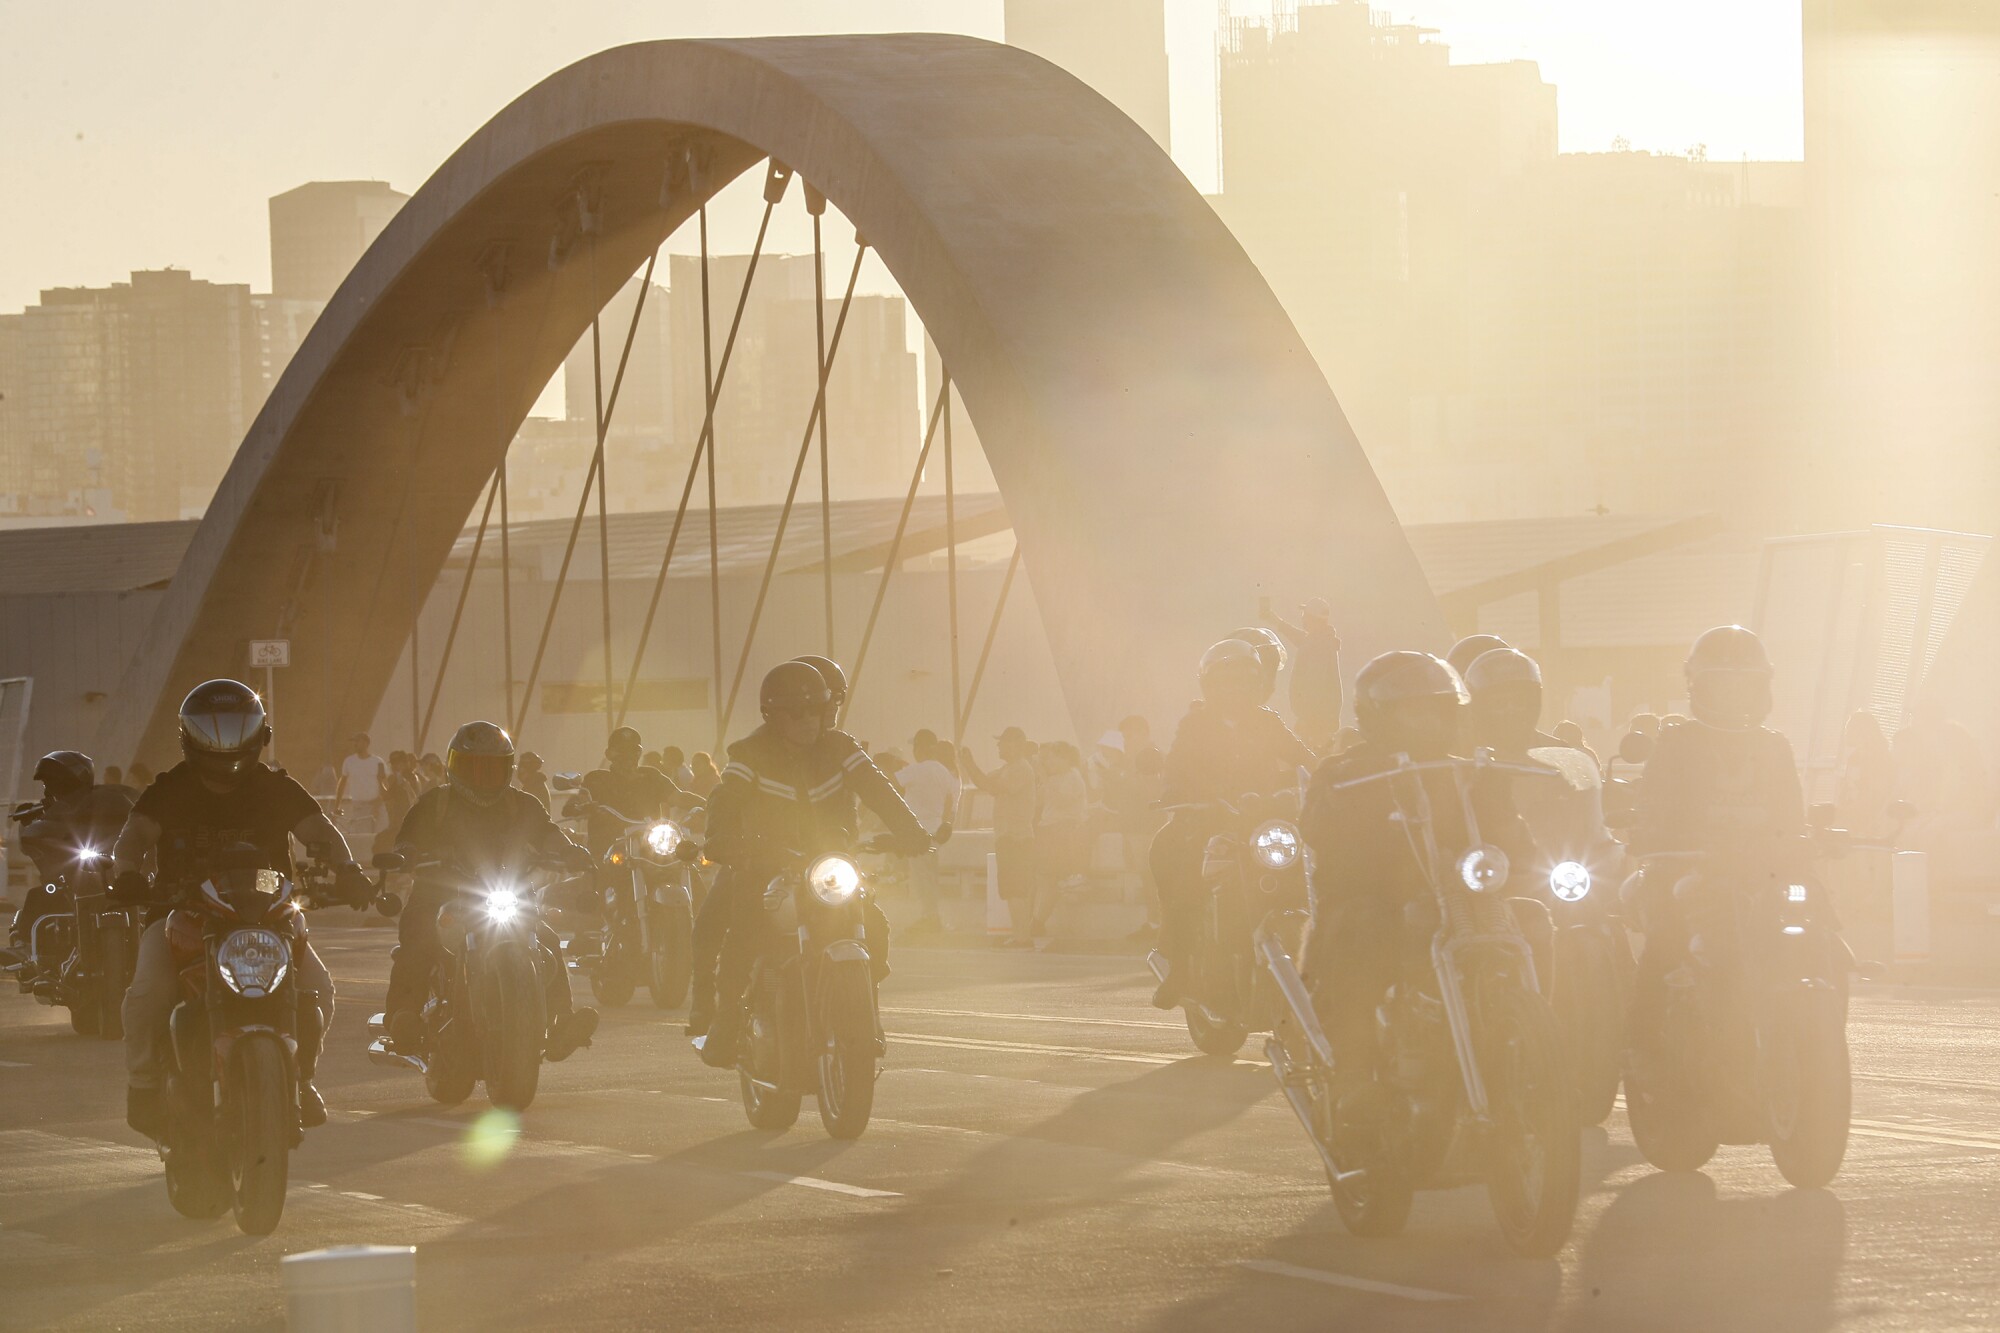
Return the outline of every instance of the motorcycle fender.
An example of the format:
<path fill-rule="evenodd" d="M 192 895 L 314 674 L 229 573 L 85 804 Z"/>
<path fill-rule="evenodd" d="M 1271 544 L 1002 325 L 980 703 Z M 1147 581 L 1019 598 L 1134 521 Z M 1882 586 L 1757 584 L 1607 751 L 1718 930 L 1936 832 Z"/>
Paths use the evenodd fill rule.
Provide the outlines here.
<path fill-rule="evenodd" d="M 169 1018 L 169 1034 L 177 1068 L 184 1072 L 199 1071 L 201 1047 L 207 1025 L 204 1014 L 194 1004 L 182 1003 L 176 1005 Z"/>
<path fill-rule="evenodd" d="M 218 1079 L 222 1077 L 232 1053 L 239 1043 L 254 1038 L 261 1039 L 267 1037 L 279 1041 L 285 1050 L 288 1069 L 295 1063 L 297 1051 L 296 1039 L 272 1026 L 255 1024 L 233 1027 L 213 1035 L 211 1042 L 214 1074 Z"/>
<path fill-rule="evenodd" d="M 819 1008 L 824 1034 L 836 1040 L 857 1043 L 874 1043 L 878 1030 L 876 989 L 867 951 L 859 941 L 843 940 L 830 944 L 822 955 L 818 981 Z"/>

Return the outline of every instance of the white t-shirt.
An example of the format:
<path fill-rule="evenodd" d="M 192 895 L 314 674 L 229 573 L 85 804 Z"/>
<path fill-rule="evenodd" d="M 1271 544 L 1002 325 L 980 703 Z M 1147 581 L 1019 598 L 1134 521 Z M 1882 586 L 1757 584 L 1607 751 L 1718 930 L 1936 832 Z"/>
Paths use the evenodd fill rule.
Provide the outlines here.
<path fill-rule="evenodd" d="M 341 772 L 346 784 L 345 798 L 358 803 L 372 803 L 381 799 L 387 763 L 378 755 L 371 754 L 367 756 L 349 755 L 342 761 Z"/>
<path fill-rule="evenodd" d="M 960 793 L 960 781 L 938 760 L 926 760 L 903 767 L 896 776 L 896 781 L 912 811 L 926 830 L 933 834 L 954 817 Z"/>

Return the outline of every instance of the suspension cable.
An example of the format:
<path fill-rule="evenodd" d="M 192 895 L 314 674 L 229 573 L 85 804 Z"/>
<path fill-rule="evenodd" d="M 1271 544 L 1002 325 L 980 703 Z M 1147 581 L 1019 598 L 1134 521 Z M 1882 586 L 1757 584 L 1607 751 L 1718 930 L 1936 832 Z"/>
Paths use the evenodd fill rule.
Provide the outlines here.
<path fill-rule="evenodd" d="M 834 591 L 830 498 L 830 469 L 826 402 L 829 380 L 824 314 L 825 294 L 821 217 L 825 203 L 824 197 L 809 189 L 806 193 L 807 205 L 812 217 L 814 252 L 816 353 L 819 398 L 822 405 L 818 414 L 821 495 L 822 557 L 826 627 L 826 654 L 830 659 L 836 655 Z"/>
<path fill-rule="evenodd" d="M 955 486 L 952 411 L 947 400 L 943 422 L 945 512 L 946 516 L 948 624 L 954 737 L 954 752 L 962 749 L 964 740 L 960 653 L 955 508 Z"/>
<path fill-rule="evenodd" d="M 577 511 L 570 530 L 544 624 L 524 687 L 520 710 L 516 717 L 514 729 L 516 742 L 520 741 L 541 669 L 582 524 L 590 503 L 592 486 L 603 463 L 604 434 L 617 404 L 630 354 L 659 252 L 657 247 L 648 261 L 644 278 L 609 396 L 598 426 L 597 443 L 584 481 Z"/>
<path fill-rule="evenodd" d="M 707 484 L 712 664 L 711 709 L 715 727 L 714 756 L 720 758 L 723 753 L 720 683 L 723 667 L 721 637 L 721 596 L 717 515 L 716 442 L 714 429 L 711 425 L 705 463 Z M 715 390 L 712 362 L 712 331 L 710 311 L 710 273 L 706 203 L 700 209 L 700 277 L 705 401 L 713 401 Z"/>
<path fill-rule="evenodd" d="M 961 713 L 957 718 L 956 727 L 961 736 L 968 730 L 974 707 L 1008 600 L 1010 590 L 1021 561 L 1021 549 L 1018 539 L 1002 580 L 994 612 L 973 673 Z"/>
<path fill-rule="evenodd" d="M 632 667 L 627 679 L 626 700 L 618 715 L 621 725 L 640 670 L 686 514 L 687 507 L 706 452 L 712 447 L 716 412 L 775 205 L 781 198 L 791 172 L 773 161 L 766 184 L 766 205 L 723 350 L 707 395 L 703 428 L 698 440 L 634 652 Z M 710 490 L 711 564 L 718 558 L 715 540 L 714 484 L 711 467 Z M 704 245 L 704 351 L 707 355 L 706 213 L 702 213 Z M 713 614 L 719 630 L 719 583 L 712 573 Z"/>
<path fill-rule="evenodd" d="M 723 718 L 725 733 L 736 703 L 781 551 L 784 536 L 819 420 L 825 406 L 825 381 L 823 376 L 806 427 L 785 500 L 781 508 L 770 554 L 752 610 Z M 857 233 L 855 258 L 828 346 L 824 364 L 830 366 L 838 353 L 859 275 L 868 247 L 866 241 Z"/>
<path fill-rule="evenodd" d="M 840 723 L 844 726 L 862 675 L 862 671 L 891 579 L 898 566 L 899 555 L 920 485 L 950 390 L 949 370 L 942 372 L 940 391 L 932 410 L 906 495 L 850 675 L 848 691 L 839 714 Z"/>
<path fill-rule="evenodd" d="M 608 459 L 606 453 L 607 424 L 604 413 L 599 317 L 593 314 L 591 330 L 594 406 L 598 457 L 596 472 L 597 485 L 604 692 L 604 708 L 608 734 L 615 729 L 612 670 L 612 618 L 609 555 L 607 488 Z M 593 231 L 590 252 L 593 288 L 596 280 L 596 237 Z M 636 300 L 642 305 L 651 282 L 651 264 Z M 633 334 L 636 338 L 638 309 L 636 304 Z"/>
<path fill-rule="evenodd" d="M 419 756 L 423 753 L 461 621 L 474 581 L 482 548 L 499 491 L 500 473 L 496 471 L 495 478 L 488 488 L 485 504 L 438 663 L 430 696 L 417 731 L 415 749 Z"/>

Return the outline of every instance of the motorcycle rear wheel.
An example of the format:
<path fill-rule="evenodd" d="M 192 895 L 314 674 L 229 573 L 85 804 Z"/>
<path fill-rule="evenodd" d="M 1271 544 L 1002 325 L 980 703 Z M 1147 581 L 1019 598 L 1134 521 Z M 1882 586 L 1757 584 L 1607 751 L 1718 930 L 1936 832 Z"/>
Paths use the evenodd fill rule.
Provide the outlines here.
<path fill-rule="evenodd" d="M 617 1008 L 627 1005 L 634 995 L 636 987 L 628 966 L 623 959 L 607 953 L 590 974 L 591 992 L 596 1001 L 604 1007 Z"/>
<path fill-rule="evenodd" d="M 1387 1151 L 1379 1151 L 1370 1158 L 1365 1152 L 1356 1158 L 1365 1172 L 1343 1182 L 1330 1167 L 1324 1169 L 1329 1190 L 1341 1221 L 1351 1234 L 1369 1239 L 1398 1235 L 1405 1229 L 1413 1204 L 1415 1189 L 1407 1174 L 1398 1168 Z M 1331 1150 L 1334 1140 L 1334 1107 L 1328 1097 L 1322 1097 L 1316 1108 L 1317 1136 Z"/>
<path fill-rule="evenodd" d="M 485 1002 L 481 1007 L 482 1071 L 489 1100 L 497 1107 L 517 1112 L 527 1109 L 536 1094 L 548 1022 L 542 989 L 529 953 L 517 942 L 497 948 L 486 963 L 483 985 Z"/>
<path fill-rule="evenodd" d="M 1518 1253 L 1531 1258 L 1548 1258 L 1560 1251 L 1572 1232 L 1580 1191 L 1580 1137 L 1575 1108 L 1575 1092 L 1549 1010 L 1539 995 L 1509 986 L 1490 990 L 1477 1014 L 1480 1070 L 1485 1082 L 1494 1126 L 1487 1144 L 1487 1185 L 1493 1212 L 1506 1241 Z"/>
<path fill-rule="evenodd" d="M 245 1041 L 236 1048 L 233 1061 L 236 1088 L 225 1091 L 224 1104 L 235 1109 L 228 1147 L 233 1209 L 239 1230 L 248 1235 L 269 1235 L 282 1217 L 288 1185 L 289 1152 L 298 1126 L 296 1093 L 281 1049 L 270 1039 Z"/>
<path fill-rule="evenodd" d="M 169 1202 L 178 1213 L 192 1220 L 207 1221 L 216 1219 L 231 1209 L 232 1199 L 227 1183 L 203 1156 L 185 1147 L 171 1150 L 164 1165 Z"/>
<path fill-rule="evenodd" d="M 1676 1071 L 1661 1071 L 1649 1076 L 1633 1070 L 1624 1079 L 1627 1116 L 1635 1145 L 1646 1161 L 1663 1172 L 1686 1173 L 1700 1170 L 1715 1155 L 1720 1139 L 1709 1125 L 1696 1093 Z"/>
<path fill-rule="evenodd" d="M 1233 1058 L 1240 1050 L 1250 1033 L 1246 1025 L 1227 1021 L 1211 1022 L 1200 1006 L 1191 1000 L 1184 1009 L 1185 1022 L 1191 1038 L 1199 1050 L 1210 1056 L 1226 1059 Z"/>
<path fill-rule="evenodd" d="M 445 1106 L 456 1106 L 471 1096 L 478 1082 L 476 1058 L 462 1037 L 463 1020 L 446 1026 L 433 1043 L 433 1051 L 425 1071 L 426 1090 L 434 1101 Z"/>
<path fill-rule="evenodd" d="M 76 997 L 75 1001 L 68 1006 L 70 1027 L 75 1034 L 82 1036 L 99 1036 L 101 1026 L 98 1009 L 99 1001 L 95 986 L 86 987 L 85 993 Z"/>
<path fill-rule="evenodd" d="M 1771 1154 L 1785 1180 L 1798 1189 L 1822 1189 L 1835 1178 L 1843 1162 L 1850 1129 L 1851 1105 L 1851 1072 L 1845 1031 L 1837 1008 L 1813 1006 L 1813 996 L 1803 996 L 1780 1026 L 1767 1061 L 1767 1082 L 1775 1089 L 1769 1110 L 1772 1122 Z"/>
<path fill-rule="evenodd" d="M 1579 1124 L 1601 1125 L 1614 1109 L 1622 1073 L 1625 1019 L 1612 959 L 1603 940 L 1566 931 L 1556 935 L 1554 1006 L 1565 1051 L 1570 1057 Z"/>

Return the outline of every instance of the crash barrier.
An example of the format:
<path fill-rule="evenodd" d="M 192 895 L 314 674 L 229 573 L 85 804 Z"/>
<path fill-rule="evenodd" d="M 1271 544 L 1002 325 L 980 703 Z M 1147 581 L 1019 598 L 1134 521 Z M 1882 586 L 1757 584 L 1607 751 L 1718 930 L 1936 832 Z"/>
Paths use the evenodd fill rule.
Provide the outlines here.
<path fill-rule="evenodd" d="M 350 1245 L 285 1256 L 280 1262 L 287 1302 L 287 1323 L 290 1333 L 415 1333 L 417 1328 L 415 1250 L 412 1246 Z"/>

